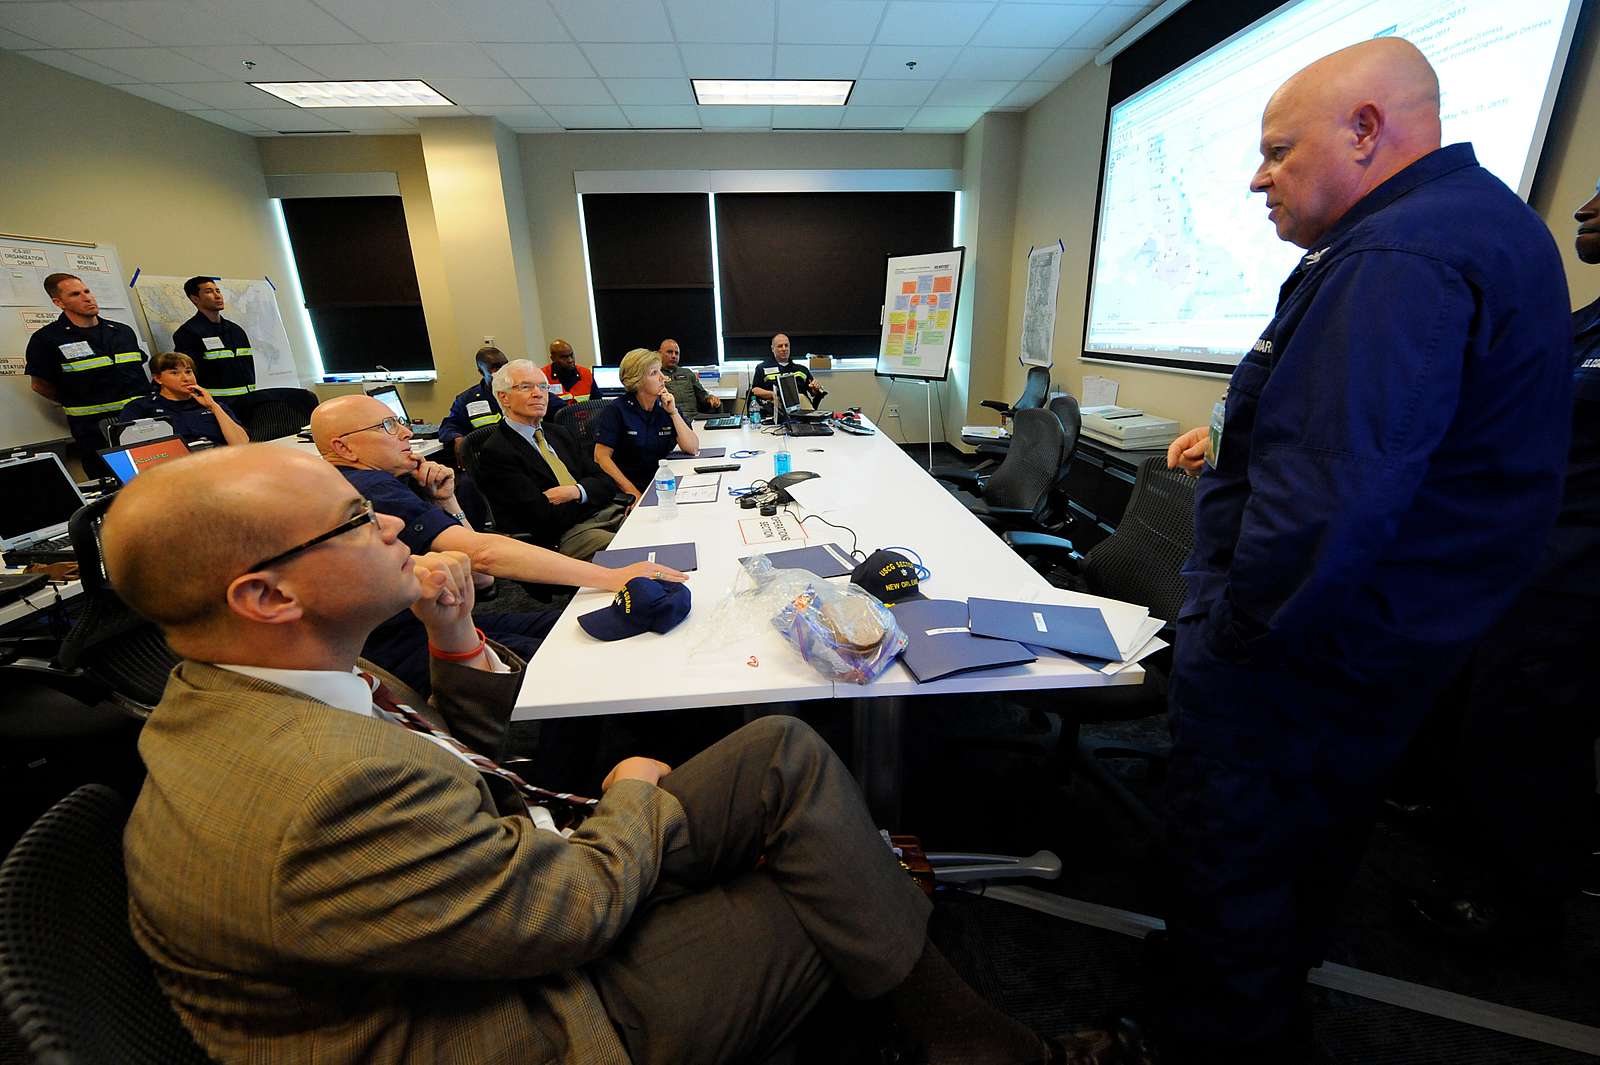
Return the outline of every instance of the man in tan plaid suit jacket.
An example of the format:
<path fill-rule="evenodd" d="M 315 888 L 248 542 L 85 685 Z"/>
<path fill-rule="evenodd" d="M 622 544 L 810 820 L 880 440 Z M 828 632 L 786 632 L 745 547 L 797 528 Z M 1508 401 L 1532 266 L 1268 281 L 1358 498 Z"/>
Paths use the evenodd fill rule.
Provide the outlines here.
<path fill-rule="evenodd" d="M 111 581 L 134 607 L 159 622 L 183 657 L 139 742 L 149 773 L 125 834 L 132 929 L 184 1023 L 211 1055 L 228 1062 L 674 1062 L 757 1060 L 789 1034 L 830 985 L 884 1002 L 932 1061 L 1046 1061 L 1046 1044 L 979 1002 L 926 943 L 927 903 L 886 851 L 844 767 L 804 724 L 773 717 L 746 727 L 675 770 L 645 757 L 624 760 L 604 782 L 604 798 L 569 839 L 535 822 L 514 787 L 481 772 L 445 742 L 398 724 L 372 705 L 373 691 L 353 667 L 367 630 L 408 603 L 430 632 L 436 719 L 480 755 L 497 755 L 523 664 L 472 630 L 472 580 L 463 555 L 409 556 L 394 519 L 374 514 L 331 466 L 283 448 L 257 444 L 195 456 L 145 472 L 122 493 L 103 526 Z M 414 693 L 395 688 L 396 701 L 425 709 Z"/>

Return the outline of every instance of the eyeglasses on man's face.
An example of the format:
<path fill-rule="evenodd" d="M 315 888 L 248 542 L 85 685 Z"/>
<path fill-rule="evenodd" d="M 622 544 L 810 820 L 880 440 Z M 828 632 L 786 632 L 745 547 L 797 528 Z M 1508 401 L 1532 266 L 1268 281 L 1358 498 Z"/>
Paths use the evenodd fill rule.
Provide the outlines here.
<path fill-rule="evenodd" d="M 403 424 L 396 416 L 390 416 L 377 423 L 337 435 L 334 439 L 339 439 L 375 429 L 381 429 L 386 435 L 397 436 Z"/>
<path fill-rule="evenodd" d="M 323 543 L 376 520 L 372 502 L 366 499 L 361 499 L 362 509 L 356 514 L 330 530 L 277 554 L 256 563 L 247 569 L 247 573 L 259 571 L 283 563 L 300 554 Z"/>
<path fill-rule="evenodd" d="M 536 391 L 550 392 L 554 389 L 553 385 L 543 382 L 520 382 L 507 387 L 504 391 L 520 395 L 526 395 Z"/>

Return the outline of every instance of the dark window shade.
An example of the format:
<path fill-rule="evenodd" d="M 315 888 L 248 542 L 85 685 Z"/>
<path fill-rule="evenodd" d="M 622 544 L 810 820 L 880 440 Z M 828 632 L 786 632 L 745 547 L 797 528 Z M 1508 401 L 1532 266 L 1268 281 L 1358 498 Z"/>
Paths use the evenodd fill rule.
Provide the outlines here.
<path fill-rule="evenodd" d="M 870 193 L 741 193 L 716 195 L 717 232 L 725 351 L 727 358 L 768 355 L 770 337 L 779 331 L 788 335 L 795 351 L 845 355 L 876 355 L 880 332 L 880 315 L 888 257 L 946 249 L 952 245 L 955 200 L 952 192 L 878 192 Z"/>
<path fill-rule="evenodd" d="M 421 298 L 400 197 L 321 197 L 282 200 L 286 226 L 312 325 L 327 374 L 372 372 L 379 364 L 393 371 L 434 369 Z"/>
<path fill-rule="evenodd" d="M 678 340 L 685 365 L 716 364 L 717 354 L 711 260 L 709 201 L 705 193 L 661 194 L 584 194 L 583 209 L 601 365 L 616 365 L 627 351 L 639 347 L 652 349 L 668 337 Z"/>
<path fill-rule="evenodd" d="M 1181 9 L 1123 52 L 1112 62 L 1108 106 L 1113 106 L 1196 57 L 1284 4 L 1285 0 L 1236 0 L 1227 4 L 1190 4 Z"/>

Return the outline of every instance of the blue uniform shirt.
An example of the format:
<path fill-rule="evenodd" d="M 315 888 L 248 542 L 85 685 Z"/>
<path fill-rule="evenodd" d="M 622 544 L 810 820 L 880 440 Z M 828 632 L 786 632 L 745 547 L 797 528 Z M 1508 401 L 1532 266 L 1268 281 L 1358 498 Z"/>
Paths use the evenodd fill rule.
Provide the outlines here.
<path fill-rule="evenodd" d="M 377 512 L 399 518 L 406 523 L 398 536 L 415 555 L 431 552 L 434 539 L 447 529 L 459 526 L 459 522 L 433 501 L 422 498 L 413 487 L 414 482 L 404 481 L 384 471 L 339 467 L 339 471 L 360 494 L 371 502 Z"/>
<path fill-rule="evenodd" d="M 1204 616 L 1199 653 L 1211 659 L 1305 667 L 1362 684 L 1429 679 L 1482 634 L 1533 576 L 1529 553 L 1542 548 L 1558 508 L 1569 437 L 1571 333 L 1560 257 L 1542 220 L 1478 164 L 1468 144 L 1433 151 L 1365 196 L 1307 253 L 1282 287 L 1275 316 L 1231 379 L 1217 467 L 1206 469 L 1196 490 L 1196 545 L 1185 570 L 1190 586 L 1183 617 Z"/>
<path fill-rule="evenodd" d="M 632 393 L 611 403 L 593 423 L 593 437 L 596 442 L 613 448 L 613 459 L 626 478 L 641 492 L 646 491 L 661 460 L 677 448 L 676 433 L 671 416 L 659 401 L 647 412 L 641 405 Z"/>
<path fill-rule="evenodd" d="M 1573 314 L 1573 379 L 1574 393 L 1572 436 L 1562 507 L 1550 539 L 1550 546 L 1539 584 L 1564 594 L 1600 598 L 1600 299 Z"/>
<path fill-rule="evenodd" d="M 173 432 L 187 443 L 197 439 L 208 439 L 217 447 L 227 444 L 215 415 L 195 399 L 171 400 L 158 392 L 129 402 L 118 413 L 118 421 L 128 422 L 141 418 L 158 418 L 168 422 L 173 427 Z M 232 410 L 219 398 L 218 405 L 232 418 Z"/>

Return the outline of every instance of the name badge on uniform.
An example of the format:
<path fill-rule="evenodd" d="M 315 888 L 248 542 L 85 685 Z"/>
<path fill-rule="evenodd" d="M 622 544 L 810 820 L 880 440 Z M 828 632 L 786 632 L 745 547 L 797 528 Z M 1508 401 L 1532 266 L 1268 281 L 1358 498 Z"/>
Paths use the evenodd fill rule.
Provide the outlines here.
<path fill-rule="evenodd" d="M 210 350 L 222 350 L 224 346 L 223 340 L 217 336 L 207 336 L 202 338 L 205 349 Z"/>
<path fill-rule="evenodd" d="M 1225 425 L 1227 392 L 1225 391 L 1222 398 L 1215 403 L 1212 410 L 1206 444 L 1205 460 L 1207 465 L 1215 469 L 1219 462 Z"/>
<path fill-rule="evenodd" d="M 491 408 L 488 400 L 475 400 L 468 403 L 466 409 L 469 418 L 485 415 L 491 413 Z"/>
<path fill-rule="evenodd" d="M 87 342 L 79 341 L 59 345 L 59 350 L 64 358 L 73 359 L 86 357 L 94 355 L 93 347 Z"/>

